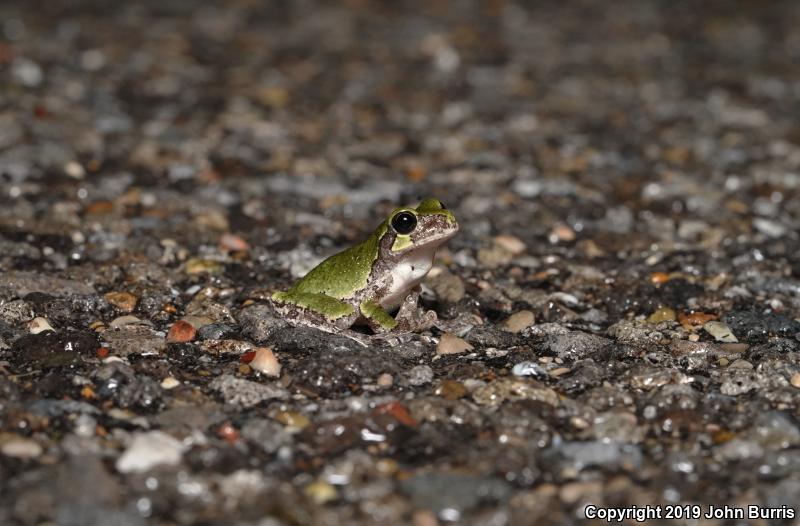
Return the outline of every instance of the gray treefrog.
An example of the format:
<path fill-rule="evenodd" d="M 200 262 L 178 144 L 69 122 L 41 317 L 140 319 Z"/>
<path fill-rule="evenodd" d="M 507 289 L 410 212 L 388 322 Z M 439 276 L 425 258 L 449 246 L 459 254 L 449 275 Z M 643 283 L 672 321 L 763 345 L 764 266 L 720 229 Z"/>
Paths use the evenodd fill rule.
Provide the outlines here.
<path fill-rule="evenodd" d="M 427 198 L 417 206 L 396 208 L 364 241 L 326 259 L 285 291 L 276 292 L 271 296 L 275 310 L 293 324 L 310 325 L 329 332 L 342 332 L 357 324 L 366 324 L 376 333 L 417 330 L 430 327 L 436 320 L 436 312 L 430 311 L 422 314 L 417 308 L 421 282 L 432 267 L 437 248 L 456 234 L 459 227 L 454 215 L 438 199 Z M 399 307 L 397 314 L 393 317 L 390 313 Z"/>

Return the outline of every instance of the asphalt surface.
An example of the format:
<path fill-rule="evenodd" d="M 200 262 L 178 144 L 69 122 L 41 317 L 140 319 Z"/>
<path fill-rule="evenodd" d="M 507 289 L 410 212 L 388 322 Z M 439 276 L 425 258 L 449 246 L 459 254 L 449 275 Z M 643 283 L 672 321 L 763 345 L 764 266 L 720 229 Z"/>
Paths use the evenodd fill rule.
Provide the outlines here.
<path fill-rule="evenodd" d="M 594 509 L 638 508 L 661 516 L 648 524 L 798 524 L 800 493 L 800 199 L 800 5 L 796 2 L 368 2 L 190 2 L 8 1 L 0 2 L 0 524 L 60 526 L 374 524 L 578 524 Z M 422 306 L 438 313 L 439 327 L 362 346 L 350 338 L 288 326 L 266 300 L 331 253 L 362 240 L 394 207 L 428 195 L 442 199 L 458 218 L 461 232 L 442 249 L 423 289 Z M 729 518 L 701 518 L 714 507 Z"/>

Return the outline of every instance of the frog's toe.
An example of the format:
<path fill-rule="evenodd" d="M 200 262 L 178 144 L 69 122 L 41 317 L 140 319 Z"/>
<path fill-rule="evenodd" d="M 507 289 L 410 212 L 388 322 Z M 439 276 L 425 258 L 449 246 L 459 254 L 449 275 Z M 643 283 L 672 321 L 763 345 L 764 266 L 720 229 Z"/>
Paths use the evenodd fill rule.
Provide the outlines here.
<path fill-rule="evenodd" d="M 438 317 L 434 311 L 430 310 L 426 311 L 419 310 L 413 315 L 404 317 L 398 320 L 398 325 L 397 330 L 405 332 L 415 332 L 427 330 L 434 326 L 438 320 Z"/>

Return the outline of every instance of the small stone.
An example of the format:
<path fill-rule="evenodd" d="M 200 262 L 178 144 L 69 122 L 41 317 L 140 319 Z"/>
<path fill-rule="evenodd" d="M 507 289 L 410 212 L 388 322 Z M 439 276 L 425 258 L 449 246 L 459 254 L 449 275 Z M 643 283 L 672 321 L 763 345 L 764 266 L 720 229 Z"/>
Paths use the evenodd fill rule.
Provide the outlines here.
<path fill-rule="evenodd" d="M 278 399 L 284 399 L 288 397 L 288 392 L 283 388 L 273 385 L 265 384 L 254 381 L 238 378 L 230 374 L 223 374 L 212 381 L 208 386 L 213 390 L 220 393 L 225 403 L 240 407 L 246 408 L 255 406 L 267 400 Z"/>
<path fill-rule="evenodd" d="M 109 327 L 114 328 L 119 328 L 124 327 L 129 325 L 133 325 L 148 324 L 134 315 L 124 315 L 116 318 L 109 323 Z"/>
<path fill-rule="evenodd" d="M 458 303 L 465 295 L 465 287 L 461 278 L 447 271 L 442 271 L 440 274 L 427 278 L 427 283 L 434 291 L 438 299 L 444 303 Z"/>
<path fill-rule="evenodd" d="M 418 365 L 409 370 L 406 374 L 406 380 L 409 385 L 416 386 L 420 386 L 429 383 L 433 380 L 434 374 L 432 368 L 426 365 Z"/>
<path fill-rule="evenodd" d="M 249 365 L 252 369 L 268 376 L 276 377 L 280 376 L 281 366 L 271 349 L 267 347 L 259 347 L 252 350 L 256 353 L 255 354 Z"/>
<path fill-rule="evenodd" d="M 511 372 L 516 376 L 535 376 L 544 377 L 548 376 L 547 371 L 542 367 L 536 363 L 531 361 L 523 361 L 514 365 Z"/>
<path fill-rule="evenodd" d="M 674 310 L 668 307 L 663 307 L 658 309 L 654 312 L 648 317 L 647 322 L 652 324 L 656 324 L 669 321 L 676 321 L 676 314 Z"/>
<path fill-rule="evenodd" d="M 239 355 L 241 363 L 248 363 L 255 358 L 255 351 L 254 346 L 249 342 L 240 340 L 226 339 L 221 340 L 205 340 L 199 345 L 203 351 L 215 355 Z M 199 336 L 200 331 L 197 332 Z"/>
<path fill-rule="evenodd" d="M 400 423 L 409 427 L 415 427 L 419 425 L 418 421 L 412 417 L 408 408 L 400 402 L 392 401 L 376 406 L 372 413 L 373 416 L 388 415 L 390 416 Z"/>
<path fill-rule="evenodd" d="M 132 294 L 127 292 L 110 292 L 104 295 L 106 301 L 117 308 L 122 312 L 129 313 L 134 310 L 138 302 L 138 298 Z"/>
<path fill-rule="evenodd" d="M 132 355 L 146 356 L 159 354 L 167 348 L 167 343 L 163 335 L 156 333 L 149 327 L 138 325 L 126 325 L 121 328 L 104 330 L 101 334 L 104 341 L 108 349 L 112 350 L 115 354 L 121 357 L 126 357 Z"/>
<path fill-rule="evenodd" d="M 212 323 L 201 327 L 197 327 L 198 331 L 197 337 L 202 340 L 223 340 L 235 334 L 237 329 L 233 326 L 225 323 Z"/>
<path fill-rule="evenodd" d="M 337 491 L 333 485 L 323 481 L 314 481 L 305 488 L 305 494 L 316 504 L 321 505 L 336 499 L 338 495 Z"/>
<path fill-rule="evenodd" d="M 187 322 L 182 320 L 179 320 L 172 325 L 167 336 L 167 342 L 172 343 L 190 342 L 196 335 L 196 328 Z"/>
<path fill-rule="evenodd" d="M 512 315 L 502 323 L 504 329 L 513 333 L 518 333 L 529 327 L 533 326 L 535 323 L 535 317 L 534 313 L 528 310 L 522 310 Z"/>
<path fill-rule="evenodd" d="M 388 373 L 383 373 L 379 375 L 376 382 L 379 387 L 384 388 L 390 388 L 393 384 L 393 376 Z"/>
<path fill-rule="evenodd" d="M 652 284 L 659 285 L 666 283 L 670 278 L 669 274 L 662 272 L 653 272 L 650 276 L 650 280 Z"/>
<path fill-rule="evenodd" d="M 738 339 L 732 333 L 729 327 L 725 323 L 717 321 L 709 321 L 702 326 L 704 330 L 716 339 L 716 341 L 727 343 L 737 343 Z"/>
<path fill-rule="evenodd" d="M 449 400 L 456 400 L 465 396 L 468 392 L 463 383 L 455 380 L 445 380 L 435 389 L 435 394 Z"/>
<path fill-rule="evenodd" d="M 303 429 L 309 425 L 310 421 L 307 416 L 295 411 L 281 411 L 274 416 L 275 420 L 288 427 L 299 429 Z"/>
<path fill-rule="evenodd" d="M 549 373 L 549 375 L 553 377 L 558 377 L 570 372 L 570 369 L 565 367 L 561 367 L 553 369 Z"/>
<path fill-rule="evenodd" d="M 560 403 L 560 398 L 555 391 L 536 381 L 516 378 L 502 378 L 476 389 L 472 394 L 474 401 L 480 405 L 493 407 L 498 406 L 507 400 L 515 401 L 520 400 L 533 400 L 542 402 L 549 405 L 556 406 Z"/>
<path fill-rule="evenodd" d="M 493 245 L 479 249 L 477 256 L 478 261 L 484 266 L 488 268 L 497 268 L 505 265 L 509 263 L 513 260 L 513 254 L 500 245 Z"/>
<path fill-rule="evenodd" d="M 163 379 L 161 383 L 161 387 L 168 390 L 176 387 L 180 385 L 181 383 L 180 381 L 175 378 L 170 376 Z"/>
<path fill-rule="evenodd" d="M 232 252 L 246 252 L 250 250 L 249 244 L 242 238 L 233 234 L 227 233 L 221 236 L 219 244 L 222 249 Z"/>
<path fill-rule="evenodd" d="M 787 230 L 785 226 L 779 222 L 763 218 L 754 218 L 752 224 L 755 229 L 769 237 L 776 238 L 780 238 L 784 236 Z"/>
<path fill-rule="evenodd" d="M 197 330 L 203 327 L 213 324 L 214 320 L 209 317 L 204 316 L 192 315 L 186 315 L 180 320 L 189 324 Z"/>
<path fill-rule="evenodd" d="M 716 315 L 700 312 L 692 312 L 688 313 L 680 312 L 677 318 L 679 323 L 688 331 L 690 331 L 696 328 L 704 326 L 707 322 L 717 319 Z"/>
<path fill-rule="evenodd" d="M 436 353 L 438 355 L 445 355 L 462 353 L 466 351 L 470 351 L 474 349 L 474 347 L 463 339 L 449 333 L 443 333 L 437 346 Z"/>
<path fill-rule="evenodd" d="M 75 161 L 68 161 L 64 166 L 64 171 L 68 176 L 78 180 L 80 180 L 84 178 L 86 174 L 84 167 L 79 163 Z"/>
<path fill-rule="evenodd" d="M 178 464 L 181 460 L 184 447 L 181 442 L 166 433 L 157 430 L 143 433 L 136 433 L 125 451 L 119 458 L 116 463 L 117 470 L 122 473 L 145 472 L 157 466 L 163 465 L 172 466 Z"/>
<path fill-rule="evenodd" d="M 213 275 L 220 274 L 224 269 L 223 265 L 219 262 L 213 260 L 198 258 L 192 258 L 185 263 L 184 268 L 186 273 L 190 275 L 209 274 Z"/>
<path fill-rule="evenodd" d="M 796 373 L 791 376 L 790 382 L 793 387 L 800 389 L 800 373 Z"/>
<path fill-rule="evenodd" d="M 566 224 L 560 223 L 555 226 L 551 231 L 548 237 L 551 243 L 566 242 L 570 242 L 576 240 L 576 234 L 574 230 Z"/>
<path fill-rule="evenodd" d="M 46 331 L 54 331 L 48 320 L 42 317 L 36 317 L 28 323 L 28 329 L 31 334 L 39 334 Z"/>
<path fill-rule="evenodd" d="M 498 245 L 514 256 L 522 254 L 526 250 L 526 246 L 524 242 L 515 236 L 508 234 L 502 234 L 497 236 L 493 239 L 494 243 Z"/>
<path fill-rule="evenodd" d="M 43 451 L 42 447 L 34 440 L 22 437 L 14 437 L 2 442 L 0 449 L 0 453 L 6 456 L 23 459 L 30 459 L 40 457 Z"/>

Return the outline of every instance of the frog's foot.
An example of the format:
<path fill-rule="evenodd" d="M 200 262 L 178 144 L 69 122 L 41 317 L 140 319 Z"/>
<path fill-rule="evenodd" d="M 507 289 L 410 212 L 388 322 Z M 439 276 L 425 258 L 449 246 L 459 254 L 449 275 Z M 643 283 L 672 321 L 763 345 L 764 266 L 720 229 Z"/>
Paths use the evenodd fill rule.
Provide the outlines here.
<path fill-rule="evenodd" d="M 425 310 L 418 307 L 418 300 L 422 289 L 417 285 L 404 300 L 400 307 L 395 319 L 398 323 L 397 330 L 411 332 L 423 331 L 429 329 L 437 322 L 438 318 L 435 312 L 431 310 Z"/>

